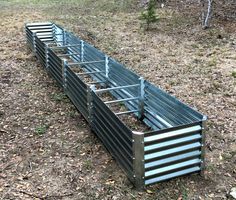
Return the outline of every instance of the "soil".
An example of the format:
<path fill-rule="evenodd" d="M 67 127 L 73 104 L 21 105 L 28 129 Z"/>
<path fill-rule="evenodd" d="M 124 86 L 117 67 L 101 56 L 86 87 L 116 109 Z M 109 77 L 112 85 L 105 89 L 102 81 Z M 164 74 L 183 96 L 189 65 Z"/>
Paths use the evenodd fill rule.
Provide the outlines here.
<path fill-rule="evenodd" d="M 0 199 L 7 199 L 111 199 L 224 199 L 231 198 L 229 194 L 231 188 L 236 187 L 236 83 L 236 21 L 227 21 L 215 16 L 210 29 L 202 30 L 199 21 L 198 8 L 193 2 L 186 6 L 179 4 L 176 10 L 173 4 L 157 10 L 160 20 L 147 31 L 140 27 L 140 10 L 136 8 L 123 9 L 127 4 L 116 3 L 112 4 L 105 1 L 68 1 L 66 5 L 63 1 L 25 1 L 0 1 L 0 179 Z M 195 174 L 175 179 L 150 186 L 144 191 L 137 191 L 95 135 L 91 133 L 87 123 L 51 77 L 44 70 L 27 46 L 23 28 L 25 22 L 36 22 L 53 21 L 73 32 L 124 64 L 129 68 L 181 100 L 208 116 L 206 142 L 206 166 L 205 177 Z"/>

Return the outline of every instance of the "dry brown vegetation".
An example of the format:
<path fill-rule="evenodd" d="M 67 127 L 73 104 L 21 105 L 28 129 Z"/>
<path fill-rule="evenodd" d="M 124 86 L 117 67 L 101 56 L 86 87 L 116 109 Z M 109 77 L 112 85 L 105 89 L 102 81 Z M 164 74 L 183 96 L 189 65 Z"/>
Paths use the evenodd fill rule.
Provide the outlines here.
<path fill-rule="evenodd" d="M 20 1 L 0 1 L 0 177 L 0 199 L 7 199 L 146 199 L 228 199 L 231 188 L 236 186 L 236 121 L 235 117 L 236 109 L 236 25 L 234 21 L 223 21 L 219 18 L 215 17 L 210 29 L 203 31 L 199 22 L 198 12 L 192 4 L 188 6 L 184 5 L 176 10 L 174 4 L 157 10 L 160 20 L 157 24 L 153 25 L 152 30 L 147 32 L 140 29 L 140 22 L 138 18 L 140 11 L 133 5 L 124 1 L 117 3 L 110 3 L 106 0 L 98 1 L 46 1 L 22 0 Z M 89 126 L 52 79 L 48 76 L 27 47 L 23 30 L 24 22 L 53 21 L 58 23 L 77 34 L 111 56 L 125 64 L 131 69 L 208 116 L 208 120 L 206 159 L 206 174 L 205 178 L 195 175 L 183 177 L 148 187 L 147 191 L 137 192 L 95 135 L 90 133 Z"/>

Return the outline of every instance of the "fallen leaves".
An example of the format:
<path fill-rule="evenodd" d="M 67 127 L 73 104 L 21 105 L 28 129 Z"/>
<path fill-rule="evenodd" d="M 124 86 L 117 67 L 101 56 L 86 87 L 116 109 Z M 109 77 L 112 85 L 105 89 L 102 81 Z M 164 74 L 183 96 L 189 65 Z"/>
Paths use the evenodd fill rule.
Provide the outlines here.
<path fill-rule="evenodd" d="M 147 190 L 145 191 L 149 194 L 153 194 L 155 193 L 151 190 Z"/>
<path fill-rule="evenodd" d="M 112 179 L 107 179 L 109 180 L 106 180 L 105 184 L 108 185 L 112 185 L 116 182 Z"/>

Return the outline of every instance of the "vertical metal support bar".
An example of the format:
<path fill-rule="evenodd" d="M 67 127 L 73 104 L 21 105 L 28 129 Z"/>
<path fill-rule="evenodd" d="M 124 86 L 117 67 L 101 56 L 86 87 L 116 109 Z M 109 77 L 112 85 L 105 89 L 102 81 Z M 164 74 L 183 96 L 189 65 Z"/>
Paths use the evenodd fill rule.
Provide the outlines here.
<path fill-rule="evenodd" d="M 92 92 L 96 89 L 95 85 L 92 85 L 88 87 L 87 92 L 87 101 L 88 117 L 88 121 L 90 125 L 91 129 L 93 129 L 93 124 L 92 126 L 93 118 L 93 105 Z"/>
<path fill-rule="evenodd" d="M 85 41 L 81 40 L 81 46 L 80 59 L 81 62 L 84 62 L 84 42 Z"/>
<path fill-rule="evenodd" d="M 202 123 L 202 130 L 201 137 L 202 135 L 201 144 L 201 174 L 200 172 L 201 176 L 203 176 L 204 178 L 205 164 L 205 142 L 206 126 L 207 116 L 203 116 Z"/>
<path fill-rule="evenodd" d="M 36 32 L 34 32 L 33 35 L 33 50 L 36 56 L 37 51 L 36 53 Z"/>
<path fill-rule="evenodd" d="M 145 185 L 144 178 L 145 171 L 144 164 L 144 133 L 138 132 L 133 131 L 133 152 L 134 157 L 133 158 L 133 171 L 134 183 L 136 187 L 136 188 L 141 190 L 144 189 Z"/>
<path fill-rule="evenodd" d="M 54 23 L 52 27 L 53 40 L 57 43 L 56 34 L 56 25 Z"/>
<path fill-rule="evenodd" d="M 64 47 L 67 43 L 66 39 L 67 41 L 66 35 L 66 31 L 67 30 L 63 29 L 63 34 L 62 37 L 63 35 L 62 42 L 63 40 L 63 45 Z"/>
<path fill-rule="evenodd" d="M 46 45 L 45 43 L 45 62 L 46 70 L 48 70 L 49 66 L 49 53 L 48 48 L 49 48 L 47 43 Z"/>
<path fill-rule="evenodd" d="M 109 59 L 107 55 L 105 55 L 105 75 L 108 82 L 109 76 L 109 69 L 110 71 L 109 66 Z"/>
<path fill-rule="evenodd" d="M 62 71 L 63 85 L 64 91 L 66 94 L 67 90 L 67 71 L 68 63 L 66 59 L 63 59 L 62 62 Z"/>
<path fill-rule="evenodd" d="M 108 80 L 109 76 L 109 59 L 107 55 L 105 55 L 105 69 L 106 77 Z"/>
<path fill-rule="evenodd" d="M 139 109 L 138 117 L 141 121 L 144 117 L 144 104 L 145 92 L 144 88 L 145 90 L 145 81 L 143 77 L 140 77 L 139 79 L 140 83 L 139 92 L 139 105 L 137 106 L 139 106 L 138 110 Z"/>

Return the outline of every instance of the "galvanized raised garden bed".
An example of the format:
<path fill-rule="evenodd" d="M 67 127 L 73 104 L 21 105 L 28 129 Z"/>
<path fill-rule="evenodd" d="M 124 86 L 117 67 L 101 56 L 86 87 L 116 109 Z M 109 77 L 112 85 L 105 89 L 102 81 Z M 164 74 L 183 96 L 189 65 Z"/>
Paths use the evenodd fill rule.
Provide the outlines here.
<path fill-rule="evenodd" d="M 91 128 L 96 134 L 124 171 L 137 188 L 142 188 L 149 185 L 176 177 L 196 172 L 202 172 L 204 169 L 204 163 L 205 127 L 206 117 L 179 101 L 174 97 L 161 90 L 139 76 L 92 46 L 54 23 L 45 22 L 47 23 L 32 23 L 26 24 L 25 28 L 28 44 L 39 60 L 44 67 L 64 90 L 66 94 L 88 122 Z M 127 126 L 132 118 L 141 123 L 140 130 L 135 127 L 133 131 L 131 125 Z"/>

